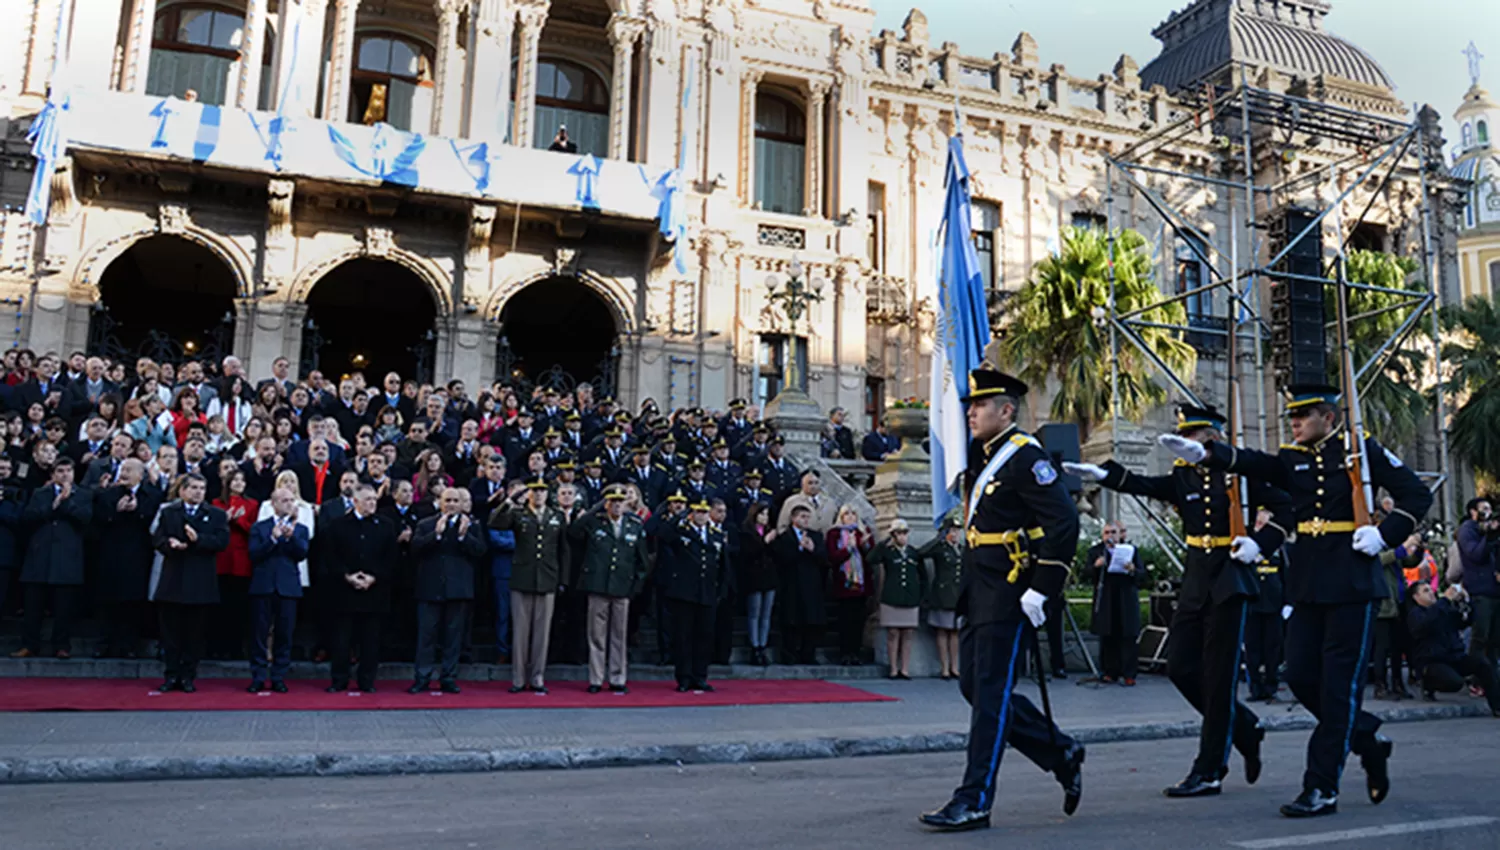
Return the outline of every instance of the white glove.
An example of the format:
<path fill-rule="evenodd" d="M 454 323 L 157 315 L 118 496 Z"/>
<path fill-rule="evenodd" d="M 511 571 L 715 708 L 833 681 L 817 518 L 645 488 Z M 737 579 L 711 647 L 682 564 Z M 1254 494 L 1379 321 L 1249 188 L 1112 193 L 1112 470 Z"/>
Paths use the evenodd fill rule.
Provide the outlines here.
<path fill-rule="evenodd" d="M 1261 556 L 1261 550 L 1257 542 L 1251 538 L 1242 536 L 1233 538 L 1230 554 L 1231 558 L 1244 564 L 1255 564 Z"/>
<path fill-rule="evenodd" d="M 1027 589 L 1021 598 L 1020 602 L 1023 612 L 1035 628 L 1040 628 L 1045 623 L 1046 617 L 1043 607 L 1047 597 L 1033 589 Z"/>
<path fill-rule="evenodd" d="M 1189 463 L 1200 463 L 1207 457 L 1207 449 L 1199 442 L 1174 434 L 1163 434 L 1158 437 L 1159 444 L 1165 447 L 1179 458 Z"/>
<path fill-rule="evenodd" d="M 1371 556 L 1377 555 L 1386 547 L 1382 536 L 1375 526 L 1363 526 L 1356 529 L 1353 536 L 1352 548 L 1364 554 Z"/>
<path fill-rule="evenodd" d="M 1293 606 L 1289 605 L 1284 605 L 1282 609 L 1282 614 L 1283 620 L 1288 620 L 1292 614 L 1293 610 Z"/>
<path fill-rule="evenodd" d="M 1062 467 L 1065 473 L 1075 475 L 1085 481 L 1103 481 L 1108 474 L 1105 469 L 1097 465 L 1082 463 L 1063 462 Z"/>

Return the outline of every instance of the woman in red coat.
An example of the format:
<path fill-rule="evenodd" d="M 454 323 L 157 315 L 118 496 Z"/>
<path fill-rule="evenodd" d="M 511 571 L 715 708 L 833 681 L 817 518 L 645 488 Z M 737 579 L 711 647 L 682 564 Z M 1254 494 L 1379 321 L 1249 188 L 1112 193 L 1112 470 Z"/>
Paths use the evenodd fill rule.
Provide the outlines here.
<path fill-rule="evenodd" d="M 874 535 L 862 521 L 853 505 L 845 505 L 838 511 L 837 524 L 826 532 L 826 546 L 830 563 L 829 595 L 835 602 L 840 648 L 840 664 L 847 666 L 858 665 L 861 661 L 865 625 L 868 615 L 868 601 L 872 592 L 873 580 L 865 561 L 874 545 Z"/>
<path fill-rule="evenodd" d="M 194 423 L 206 425 L 207 419 L 200 407 L 200 401 L 196 392 L 190 387 L 185 386 L 177 391 L 169 408 L 176 445 L 181 448 L 185 443 L 187 430 Z"/>
<path fill-rule="evenodd" d="M 230 534 L 228 546 L 217 555 L 216 566 L 221 601 L 219 615 L 214 618 L 209 638 L 208 657 L 224 660 L 247 658 L 245 637 L 248 629 L 250 612 L 248 595 L 252 566 L 249 554 L 249 532 L 258 515 L 259 506 L 256 501 L 245 496 L 246 480 L 244 472 L 229 458 L 220 464 L 220 493 L 212 504 L 226 512 Z"/>

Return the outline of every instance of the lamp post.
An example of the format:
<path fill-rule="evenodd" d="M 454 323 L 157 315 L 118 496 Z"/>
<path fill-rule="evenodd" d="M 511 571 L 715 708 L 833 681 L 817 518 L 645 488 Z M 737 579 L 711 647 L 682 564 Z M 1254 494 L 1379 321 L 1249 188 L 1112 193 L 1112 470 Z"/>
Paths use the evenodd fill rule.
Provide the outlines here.
<path fill-rule="evenodd" d="M 783 386 L 776 399 L 793 394 L 797 396 L 805 396 L 800 387 L 800 377 L 797 364 L 797 323 L 808 311 L 810 304 L 823 301 L 821 284 L 811 288 L 803 278 L 803 267 L 799 259 L 793 256 L 785 282 L 779 281 L 775 275 L 767 276 L 767 303 L 779 306 L 788 318 L 789 330 L 783 375 Z"/>

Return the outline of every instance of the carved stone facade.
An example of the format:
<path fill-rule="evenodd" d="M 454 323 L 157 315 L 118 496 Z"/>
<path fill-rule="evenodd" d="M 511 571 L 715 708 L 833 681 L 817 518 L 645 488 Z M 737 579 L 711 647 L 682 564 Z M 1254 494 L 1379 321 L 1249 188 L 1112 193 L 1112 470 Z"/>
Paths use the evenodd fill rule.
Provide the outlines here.
<path fill-rule="evenodd" d="M 505 184 L 528 179 L 493 157 L 499 191 L 481 200 L 303 175 L 273 177 L 92 151 L 76 153 L 57 170 L 49 225 L 37 235 L 19 219 L 33 168 L 23 131 L 45 101 L 57 0 L 26 0 L 34 9 L 0 43 L 0 109 L 6 167 L 0 170 L 0 296 L 28 300 L 25 344 L 59 350 L 84 345 L 101 275 L 137 242 L 163 234 L 209 251 L 235 283 L 236 352 L 262 375 L 276 356 L 296 358 L 308 342 L 307 313 L 322 280 L 352 261 L 380 261 L 430 296 L 434 308 L 432 377 L 482 385 L 496 376 L 506 306 L 530 288 L 572 279 L 582 298 L 597 298 L 613 323 L 620 399 L 722 407 L 738 396 L 762 405 L 775 386 L 787 328 L 767 306 L 767 277 L 782 280 L 794 256 L 826 293 L 797 330 L 807 346 L 809 394 L 822 405 L 877 411 L 885 399 L 926 393 L 935 297 L 934 238 L 942 208 L 946 139 L 962 129 L 976 198 L 986 216 L 996 299 L 1020 286 L 1069 223 L 1095 221 L 1106 213 L 1105 159 L 1192 111 L 1161 85 L 1142 89 L 1143 66 L 1130 56 L 1097 58 L 1110 73 L 1076 75 L 1043 61 L 1047 48 L 1022 32 L 1011 46 L 932 44 L 925 16 L 913 10 L 901 32 L 873 31 L 874 12 L 860 0 L 658 2 L 654 0 L 280 1 L 214 0 L 213 9 L 242 9 L 249 46 L 287 39 L 284 17 L 295 9 L 324 24 L 307 63 L 276 46 L 274 64 L 229 52 L 227 108 L 274 104 L 335 123 L 357 118 L 374 71 L 360 64 L 364 39 L 395 32 L 416 56 L 381 96 L 410 91 L 412 130 L 470 143 L 545 145 L 559 122 L 600 157 L 680 170 L 688 209 L 685 235 L 674 245 L 650 221 L 581 214 L 570 197 L 542 206 L 506 199 Z M 149 78 L 152 22 L 136 18 L 203 4 L 91 0 L 61 49 L 74 86 L 145 93 L 161 87 Z M 1386 113 L 1401 108 L 1390 93 L 1317 68 L 1266 67 L 1253 83 Z M 1147 182 L 1154 193 L 1188 210 L 1204 233 L 1223 234 L 1230 228 L 1228 193 L 1164 176 Z M 1121 196 L 1114 223 L 1136 227 L 1154 244 L 1164 289 L 1177 285 L 1177 248 L 1159 216 L 1143 200 Z M 1156 164 L 1204 174 L 1225 167 L 1222 146 L 1207 122 L 1158 150 Z M 1415 244 L 1414 183 L 1385 188 L 1372 212 L 1398 250 Z M 1277 182 L 1347 154 L 1332 144 L 1294 162 L 1266 166 Z M 1308 200 L 1331 196 L 1337 181 L 1311 181 Z M 1362 188 L 1349 198 L 1349 218 L 1373 198 Z M 576 83 L 598 97 L 574 103 L 564 89 Z"/>

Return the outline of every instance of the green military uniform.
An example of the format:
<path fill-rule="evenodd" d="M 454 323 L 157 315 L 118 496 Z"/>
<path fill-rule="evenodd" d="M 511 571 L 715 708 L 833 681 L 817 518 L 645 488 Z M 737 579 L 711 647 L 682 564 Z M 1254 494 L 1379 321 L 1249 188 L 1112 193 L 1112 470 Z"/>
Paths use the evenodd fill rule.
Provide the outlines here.
<path fill-rule="evenodd" d="M 626 692 L 626 636 L 630 598 L 641 590 L 648 572 L 645 528 L 637 516 L 627 513 L 620 516 L 618 532 L 606 512 L 590 512 L 582 515 L 568 528 L 571 544 L 585 547 L 579 586 L 588 596 L 589 690 L 595 694 L 601 689 L 607 673 L 610 687 L 617 692 Z M 620 493 L 609 493 L 606 500 L 622 497 Z"/>

